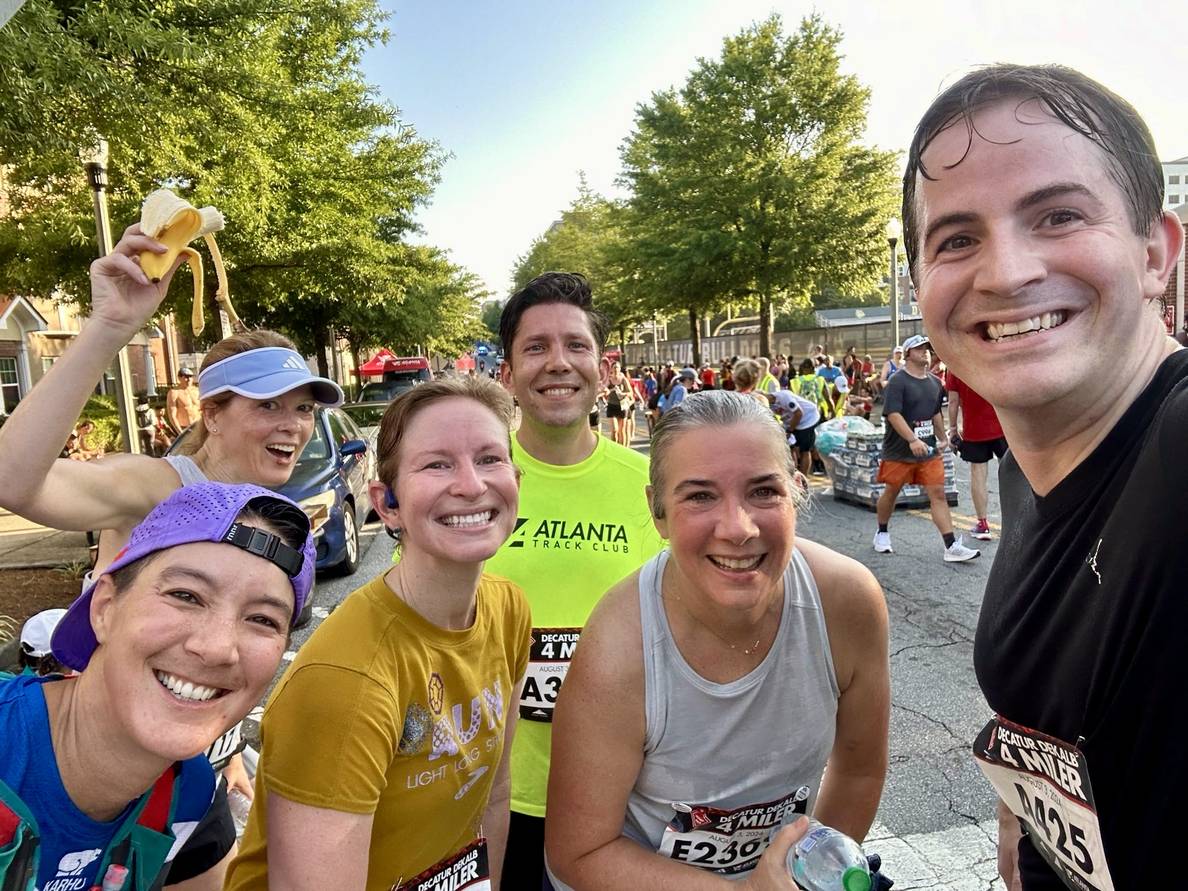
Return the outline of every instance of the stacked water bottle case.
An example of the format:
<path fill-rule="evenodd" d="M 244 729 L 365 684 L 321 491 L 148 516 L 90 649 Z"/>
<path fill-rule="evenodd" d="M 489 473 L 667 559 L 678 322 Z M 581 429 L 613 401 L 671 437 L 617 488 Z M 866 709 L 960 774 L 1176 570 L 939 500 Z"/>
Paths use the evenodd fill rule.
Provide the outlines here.
<path fill-rule="evenodd" d="M 846 437 L 845 446 L 833 449 L 826 457 L 826 463 L 832 482 L 834 498 L 873 509 L 885 488 L 877 479 L 879 462 L 884 434 L 884 428 L 880 427 L 869 433 L 851 432 Z M 945 449 L 942 455 L 944 467 L 944 488 L 948 502 L 952 507 L 958 503 L 954 458 L 951 449 Z M 908 485 L 902 488 L 896 502 L 896 507 L 926 507 L 929 499 L 920 486 Z"/>

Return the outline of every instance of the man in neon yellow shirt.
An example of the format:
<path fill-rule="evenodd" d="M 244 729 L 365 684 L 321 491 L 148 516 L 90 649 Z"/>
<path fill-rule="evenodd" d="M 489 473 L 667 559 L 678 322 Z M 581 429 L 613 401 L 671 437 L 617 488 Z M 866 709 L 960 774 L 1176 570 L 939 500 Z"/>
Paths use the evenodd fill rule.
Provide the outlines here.
<path fill-rule="evenodd" d="M 648 458 L 593 432 L 586 421 L 600 388 L 607 383 L 610 362 L 602 356 L 609 325 L 594 308 L 589 285 L 579 273 L 547 273 L 531 281 L 505 304 L 499 328 L 505 357 L 500 377 L 519 403 L 523 419 L 513 441 L 512 458 L 522 472 L 519 514 L 513 535 L 485 566 L 487 572 L 510 579 L 523 589 L 532 609 L 533 641 L 511 761 L 512 811 L 502 887 L 539 889 L 542 885 L 544 824 L 553 707 L 582 627 L 602 593 L 661 549 L 663 543 L 655 529 L 646 500 Z"/>

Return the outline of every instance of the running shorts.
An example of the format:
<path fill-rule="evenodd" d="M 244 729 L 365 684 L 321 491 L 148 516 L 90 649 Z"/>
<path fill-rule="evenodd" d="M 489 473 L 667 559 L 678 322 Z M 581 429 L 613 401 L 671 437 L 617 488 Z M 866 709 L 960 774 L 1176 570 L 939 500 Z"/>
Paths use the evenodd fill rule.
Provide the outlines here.
<path fill-rule="evenodd" d="M 943 459 L 939 454 L 919 462 L 909 462 L 890 460 L 884 460 L 880 462 L 877 480 L 888 485 L 901 487 L 910 484 L 925 486 L 938 486 L 944 484 L 944 470 Z"/>
<path fill-rule="evenodd" d="M 1005 438 L 1000 437 L 996 439 L 981 441 L 970 441 L 962 439 L 958 448 L 958 453 L 963 460 L 970 464 L 988 463 L 993 456 L 1001 460 L 1006 454 L 1008 447 Z"/>

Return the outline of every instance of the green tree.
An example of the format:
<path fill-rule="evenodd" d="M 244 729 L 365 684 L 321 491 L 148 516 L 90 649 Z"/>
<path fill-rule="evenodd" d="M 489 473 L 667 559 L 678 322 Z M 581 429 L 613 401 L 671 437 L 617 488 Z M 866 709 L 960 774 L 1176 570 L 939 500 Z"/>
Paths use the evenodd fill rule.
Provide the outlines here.
<path fill-rule="evenodd" d="M 503 301 L 489 300 L 482 305 L 481 314 L 481 320 L 485 329 L 485 338 L 502 349 L 502 343 L 499 335 L 500 327 L 500 321 L 504 305 Z"/>
<path fill-rule="evenodd" d="M 627 327 L 644 317 L 638 284 L 637 269 L 633 256 L 624 249 L 622 228 L 625 208 L 590 189 L 584 175 L 579 175 L 578 195 L 557 221 L 532 243 L 528 251 L 518 259 L 512 273 L 514 289 L 518 290 L 536 276 L 548 271 L 580 272 L 589 280 L 596 307 L 606 315 L 623 342 Z"/>
<path fill-rule="evenodd" d="M 0 33 L 0 165 L 6 169 L 12 210 L 0 223 L 0 289 L 47 295 L 57 288 L 85 299 L 87 266 L 94 253 L 91 207 L 77 152 L 101 134 L 111 143 L 111 208 L 116 234 L 139 217 L 139 203 L 150 190 L 165 184 L 197 204 L 213 204 L 225 213 L 229 226 L 219 238 L 237 307 L 248 324 L 270 323 L 293 335 L 307 350 L 323 346 L 342 314 L 357 305 L 378 305 L 399 297 L 420 280 L 416 251 L 405 242 L 415 209 L 431 195 L 442 159 L 440 151 L 401 122 L 397 108 L 377 100 L 360 73 L 361 54 L 385 38 L 384 15 L 373 0 L 313 0 L 300 4 L 270 0 L 190 0 L 166 4 L 121 0 L 92 4 L 31 0 Z M 165 308 L 188 314 L 191 290 L 179 280 Z"/>
<path fill-rule="evenodd" d="M 712 310 L 731 300 L 754 301 L 759 305 L 762 352 L 769 353 L 774 309 L 808 302 L 824 283 L 859 293 L 871 290 L 882 268 L 882 226 L 895 208 L 894 155 L 860 145 L 870 93 L 854 77 L 840 73 L 840 33 L 815 16 L 804 19 L 795 34 L 784 35 L 780 17 L 775 15 L 725 40 L 720 58 L 700 60 L 681 91 L 659 92 L 637 110 L 635 128 L 623 148 L 623 182 L 632 189 L 631 205 L 638 215 L 633 229 L 635 249 L 671 310 L 686 306 L 693 321 L 699 311 Z"/>

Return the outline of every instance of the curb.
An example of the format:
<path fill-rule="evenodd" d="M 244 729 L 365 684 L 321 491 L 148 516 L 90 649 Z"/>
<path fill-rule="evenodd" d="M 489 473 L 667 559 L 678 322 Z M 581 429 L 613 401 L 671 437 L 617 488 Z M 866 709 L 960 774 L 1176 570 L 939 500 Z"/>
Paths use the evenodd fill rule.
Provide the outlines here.
<path fill-rule="evenodd" d="M 0 563 L 0 571 L 13 570 L 56 569 L 67 565 L 72 561 L 60 560 L 54 561 L 33 561 L 22 563 L 16 563 L 10 564 L 4 563 Z"/>

